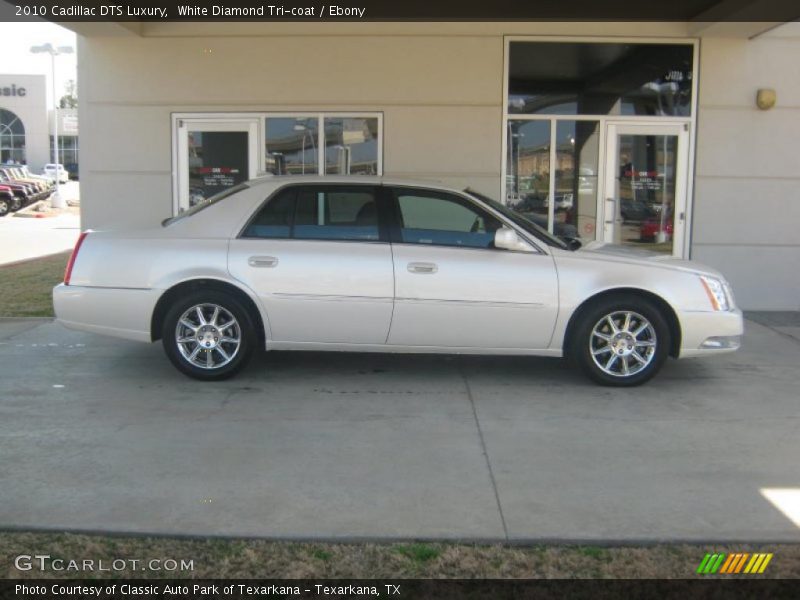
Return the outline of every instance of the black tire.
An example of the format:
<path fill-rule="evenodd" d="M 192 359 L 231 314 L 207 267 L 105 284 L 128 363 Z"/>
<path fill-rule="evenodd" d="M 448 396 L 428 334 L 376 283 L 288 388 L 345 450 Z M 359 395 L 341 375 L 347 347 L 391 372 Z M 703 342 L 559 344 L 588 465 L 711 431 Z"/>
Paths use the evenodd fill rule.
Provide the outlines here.
<path fill-rule="evenodd" d="M 17 211 L 22 208 L 22 201 L 20 200 L 18 196 L 13 196 L 13 199 L 11 200 L 10 211 L 13 212 Z"/>
<path fill-rule="evenodd" d="M 246 366 L 252 356 L 257 340 L 253 319 L 246 308 L 237 300 L 225 292 L 214 290 L 201 291 L 190 294 L 175 302 L 165 315 L 162 333 L 162 344 L 169 359 L 178 370 L 193 378 L 206 381 L 226 379 L 233 376 Z M 184 322 L 199 328 L 191 329 L 182 324 L 179 331 L 179 321 L 191 308 L 194 312 Z M 217 316 L 219 329 L 212 324 L 214 306 L 221 308 Z M 236 324 L 233 329 L 226 328 L 228 314 L 234 318 Z M 207 322 L 204 326 L 196 314 L 198 305 Z M 235 338 L 238 333 L 238 347 L 221 340 Z M 178 343 L 179 335 L 190 342 Z M 229 362 L 224 362 L 226 355 L 230 357 Z M 195 354 L 195 361 L 190 359 Z M 218 361 L 220 366 L 213 366 Z M 205 365 L 199 366 L 198 361 Z"/>
<path fill-rule="evenodd" d="M 10 211 L 10 207 L 11 203 L 8 199 L 4 197 L 0 197 L 0 217 L 6 216 Z"/>
<path fill-rule="evenodd" d="M 621 387 L 630 387 L 640 385 L 651 379 L 661 368 L 668 357 L 671 344 L 671 333 L 667 320 L 656 304 L 642 297 L 621 294 L 603 298 L 582 310 L 571 330 L 567 351 L 568 358 L 592 380 L 602 385 Z"/>

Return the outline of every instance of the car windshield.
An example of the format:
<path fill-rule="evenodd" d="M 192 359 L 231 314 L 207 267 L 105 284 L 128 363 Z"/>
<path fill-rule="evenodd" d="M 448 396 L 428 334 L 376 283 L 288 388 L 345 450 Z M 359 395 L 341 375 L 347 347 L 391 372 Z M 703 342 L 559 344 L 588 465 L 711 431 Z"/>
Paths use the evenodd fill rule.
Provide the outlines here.
<path fill-rule="evenodd" d="M 223 191 L 207 199 L 202 200 L 190 208 L 173 217 L 166 219 L 162 222 L 162 226 L 166 226 L 191 216 L 212 205 L 248 187 L 246 182 L 234 186 Z"/>
<path fill-rule="evenodd" d="M 570 249 L 570 246 L 561 239 L 551 234 L 544 228 L 532 221 L 528 219 L 499 202 L 471 189 L 467 188 L 464 191 L 471 196 L 485 203 L 500 213 L 522 229 L 551 246 L 563 249 Z"/>

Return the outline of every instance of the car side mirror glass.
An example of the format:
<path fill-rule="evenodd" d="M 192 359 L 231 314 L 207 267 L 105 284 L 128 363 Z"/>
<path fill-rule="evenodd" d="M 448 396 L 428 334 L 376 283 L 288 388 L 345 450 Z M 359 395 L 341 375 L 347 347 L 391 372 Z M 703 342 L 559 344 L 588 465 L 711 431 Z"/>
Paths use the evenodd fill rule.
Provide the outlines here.
<path fill-rule="evenodd" d="M 500 227 L 495 233 L 494 244 L 495 248 L 517 251 L 529 252 L 533 251 L 533 247 L 519 236 L 514 230 L 506 227 Z"/>

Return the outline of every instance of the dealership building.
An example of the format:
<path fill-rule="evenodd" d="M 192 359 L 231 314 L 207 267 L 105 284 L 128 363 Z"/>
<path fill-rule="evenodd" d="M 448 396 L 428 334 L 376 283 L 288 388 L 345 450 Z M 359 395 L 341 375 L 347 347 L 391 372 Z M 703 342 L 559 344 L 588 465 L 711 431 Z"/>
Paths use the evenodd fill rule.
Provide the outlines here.
<path fill-rule="evenodd" d="M 128 228 L 153 225 L 215 193 L 257 174 L 371 174 L 436 180 L 503 200 L 557 233 L 647 249 L 703 262 L 720 269 L 732 282 L 740 305 L 747 309 L 800 310 L 800 151 L 800 24 L 704 21 L 580 23 L 538 22 L 177 22 L 65 23 L 77 33 L 80 90 L 82 214 L 84 228 Z"/>
<path fill-rule="evenodd" d="M 0 74 L 0 163 L 26 164 L 34 173 L 41 173 L 45 164 L 53 162 L 53 119 L 58 119 L 59 153 L 59 162 L 69 166 L 71 171 L 75 171 L 79 162 L 78 153 L 78 118 L 76 109 L 60 109 L 55 113 L 47 107 L 46 77 L 42 75 L 30 75 Z"/>

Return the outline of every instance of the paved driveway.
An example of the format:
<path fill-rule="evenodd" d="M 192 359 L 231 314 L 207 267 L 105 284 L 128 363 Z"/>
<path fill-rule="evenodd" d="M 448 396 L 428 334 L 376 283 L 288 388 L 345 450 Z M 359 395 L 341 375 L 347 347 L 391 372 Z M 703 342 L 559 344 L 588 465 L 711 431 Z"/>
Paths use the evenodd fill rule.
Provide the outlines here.
<path fill-rule="evenodd" d="M 80 233 L 80 217 L 76 208 L 62 212 L 55 217 L 43 218 L 19 217 L 12 213 L 0 219 L 0 265 L 8 264 L 66 251 L 73 248 Z M 79 199 L 79 182 L 72 181 L 61 186 L 61 192 L 64 199 Z"/>
<path fill-rule="evenodd" d="M 462 538 L 488 540 L 800 540 L 800 520 L 783 498 L 781 510 L 763 496 L 764 488 L 800 489 L 800 402 L 800 340 L 780 330 L 748 321 L 744 350 L 737 354 L 704 361 L 671 361 L 659 378 L 641 389 L 627 390 L 594 387 L 553 359 L 288 353 L 259 356 L 242 376 L 228 382 L 203 384 L 182 377 L 168 364 L 159 345 L 148 346 L 70 332 L 51 322 L 7 321 L 0 324 L 0 527 L 324 538 Z"/>

